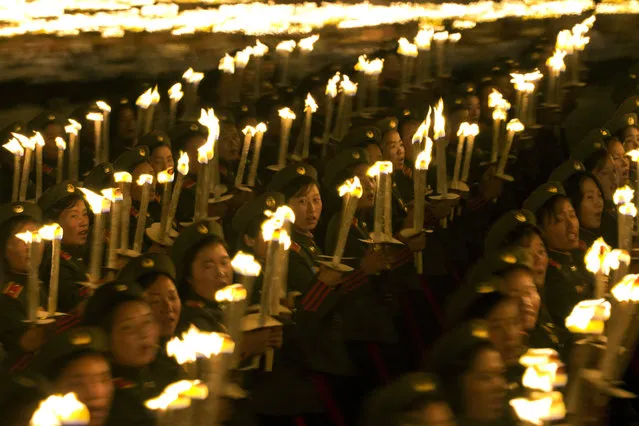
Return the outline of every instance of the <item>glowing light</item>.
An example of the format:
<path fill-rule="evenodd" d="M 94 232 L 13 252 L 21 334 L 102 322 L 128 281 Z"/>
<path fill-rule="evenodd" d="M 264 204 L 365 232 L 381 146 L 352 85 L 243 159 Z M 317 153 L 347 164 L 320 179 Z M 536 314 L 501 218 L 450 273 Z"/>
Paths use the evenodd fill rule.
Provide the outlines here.
<path fill-rule="evenodd" d="M 342 185 L 338 187 L 338 192 L 340 197 L 344 197 L 348 193 L 351 197 L 361 198 L 363 193 L 363 189 L 359 179 L 356 175 L 355 177 L 346 180 Z"/>
<path fill-rule="evenodd" d="M 305 100 L 305 107 L 304 111 L 310 111 L 313 113 L 317 111 L 318 106 L 314 99 L 309 92 Z"/>
<path fill-rule="evenodd" d="M 224 57 L 220 59 L 218 67 L 218 69 L 222 71 L 227 74 L 233 74 L 235 71 L 235 62 L 234 57 L 231 57 L 227 52 Z"/>
<path fill-rule="evenodd" d="M 260 263 L 256 261 L 253 255 L 238 251 L 232 260 L 231 264 L 235 272 L 238 274 L 245 276 L 257 277 L 261 271 L 261 267 Z"/>
<path fill-rule="evenodd" d="M 117 183 L 123 182 L 124 183 L 131 183 L 132 181 L 132 177 L 130 173 L 126 172 L 115 172 L 114 175 L 114 181 Z"/>
<path fill-rule="evenodd" d="M 292 52 L 295 48 L 297 44 L 294 40 L 288 40 L 280 42 L 276 47 L 276 52 L 288 54 Z"/>
<path fill-rule="evenodd" d="M 313 50 L 314 48 L 314 44 L 319 40 L 320 36 L 316 34 L 302 39 L 298 42 L 298 47 L 304 52 L 309 52 Z"/>
<path fill-rule="evenodd" d="M 622 302 L 630 302 L 634 303 L 639 302 L 639 275 L 631 274 L 624 277 L 612 288 L 611 293 L 617 301 Z"/>
<path fill-rule="evenodd" d="M 70 393 L 65 395 L 52 395 L 40 403 L 38 408 L 30 419 L 30 426 L 41 426 L 64 425 L 70 424 L 79 425 L 88 425 L 90 421 L 90 416 L 88 408 L 78 400 L 74 393 Z"/>
<path fill-rule="evenodd" d="M 603 333 L 605 321 L 609 319 L 611 311 L 611 306 L 609 302 L 603 299 L 598 299 L 594 300 L 585 300 L 578 303 L 573 309 L 570 315 L 566 318 L 565 323 L 567 329 L 573 333 L 582 334 L 599 334 Z"/>
<path fill-rule="evenodd" d="M 60 137 L 56 137 L 55 141 L 57 149 L 64 151 L 66 148 L 66 143 L 64 139 Z"/>
<path fill-rule="evenodd" d="M 11 154 L 16 155 L 22 157 L 24 154 L 24 149 L 20 143 L 16 138 L 12 138 L 7 143 L 3 145 L 3 148 L 7 149 Z"/>
<path fill-rule="evenodd" d="M 50 241 L 55 240 L 61 240 L 63 236 L 63 229 L 58 223 L 53 223 L 42 227 L 37 231 L 42 239 Z"/>
<path fill-rule="evenodd" d="M 233 284 L 223 288 L 219 290 L 215 293 L 215 300 L 218 302 L 238 302 L 246 299 L 247 295 L 247 291 L 242 285 L 238 284 Z"/>
<path fill-rule="evenodd" d="M 283 119 L 287 119 L 294 120 L 296 117 L 295 113 L 290 109 L 290 108 L 286 107 L 279 110 L 278 111 L 279 117 Z"/>
<path fill-rule="evenodd" d="M 418 49 L 416 45 L 411 43 L 404 37 L 403 37 L 398 40 L 398 47 L 397 52 L 399 55 L 411 57 L 417 57 L 418 53 Z"/>
<path fill-rule="evenodd" d="M 433 133 L 434 131 L 433 138 L 435 141 L 446 136 L 445 131 L 445 119 L 443 115 L 443 109 L 444 107 L 442 98 L 440 98 L 437 104 L 434 108 Z"/>
<path fill-rule="evenodd" d="M 94 214 L 99 214 L 104 213 L 109 211 L 109 202 L 102 196 L 88 189 L 84 188 L 79 188 L 83 193 L 87 202 Z"/>
<path fill-rule="evenodd" d="M 178 82 L 171 86 L 171 87 L 168 91 L 169 98 L 174 101 L 178 102 L 183 98 L 184 94 L 182 90 L 182 84 Z"/>

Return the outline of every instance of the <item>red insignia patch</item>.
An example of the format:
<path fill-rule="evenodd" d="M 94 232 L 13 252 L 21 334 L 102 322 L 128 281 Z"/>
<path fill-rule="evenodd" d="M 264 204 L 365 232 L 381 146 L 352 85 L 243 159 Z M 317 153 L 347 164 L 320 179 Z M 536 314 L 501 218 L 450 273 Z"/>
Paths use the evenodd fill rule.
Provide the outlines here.
<path fill-rule="evenodd" d="M 561 265 L 557 262 L 551 259 L 548 259 L 548 264 L 551 266 L 555 267 L 557 269 L 561 269 Z"/>
<path fill-rule="evenodd" d="M 194 308 L 204 308 L 204 303 L 200 301 L 187 300 L 185 303 L 187 306 Z"/>
<path fill-rule="evenodd" d="M 72 256 L 68 252 L 64 251 L 61 251 L 60 257 L 64 260 L 67 261 L 71 260 Z"/>
<path fill-rule="evenodd" d="M 292 242 L 290 248 L 290 250 L 295 251 L 293 252 L 299 253 L 301 249 L 300 245 L 294 242 Z"/>
<path fill-rule="evenodd" d="M 47 174 L 52 174 L 54 170 L 53 168 L 45 164 L 43 164 L 42 167 L 44 173 Z"/>
<path fill-rule="evenodd" d="M 116 388 L 121 389 L 125 389 L 132 388 L 136 386 L 136 383 L 132 381 L 119 377 L 115 378 L 113 378 L 113 383 Z"/>
<path fill-rule="evenodd" d="M 190 178 L 188 179 L 186 179 L 183 184 L 183 188 L 184 188 L 188 189 L 193 187 L 196 183 L 196 181 Z"/>
<path fill-rule="evenodd" d="M 6 286 L 3 292 L 3 294 L 4 294 L 12 298 L 17 299 L 19 296 L 23 288 L 23 286 L 14 282 L 9 282 Z"/>
<path fill-rule="evenodd" d="M 131 206 L 130 215 L 137 218 L 139 214 L 138 210 L 136 208 L 132 207 Z"/>

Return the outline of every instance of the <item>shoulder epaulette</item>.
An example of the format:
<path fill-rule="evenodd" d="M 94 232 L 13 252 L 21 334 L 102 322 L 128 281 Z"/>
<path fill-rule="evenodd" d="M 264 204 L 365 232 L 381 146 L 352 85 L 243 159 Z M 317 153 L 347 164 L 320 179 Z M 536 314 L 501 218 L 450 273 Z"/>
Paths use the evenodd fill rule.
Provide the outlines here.
<path fill-rule="evenodd" d="M 137 218 L 139 214 L 138 210 L 134 207 L 131 207 L 130 211 L 130 215 Z"/>
<path fill-rule="evenodd" d="M 196 183 L 196 181 L 190 178 L 188 178 L 184 181 L 183 185 L 183 189 L 184 188 L 188 189 L 193 187 Z"/>
<path fill-rule="evenodd" d="M 193 308 L 204 308 L 205 306 L 204 302 L 200 301 L 191 300 L 187 300 L 186 302 L 185 300 L 185 305 L 186 305 Z"/>
<path fill-rule="evenodd" d="M 21 293 L 24 287 L 21 285 L 15 282 L 11 281 L 5 287 L 2 293 L 12 298 L 17 299 Z"/>
<path fill-rule="evenodd" d="M 551 259 L 548 259 L 548 263 L 551 267 L 552 266 L 557 269 L 561 269 L 561 264 Z"/>
<path fill-rule="evenodd" d="M 290 250 L 296 252 L 294 253 L 299 253 L 301 250 L 301 246 L 298 244 L 294 242 L 292 242 L 290 248 Z"/>
<path fill-rule="evenodd" d="M 119 377 L 115 377 L 117 378 L 113 378 L 113 382 L 114 386 L 118 389 L 127 389 L 136 387 L 136 383 L 132 381 Z"/>
<path fill-rule="evenodd" d="M 72 257 L 71 254 L 65 251 L 61 251 L 60 257 L 64 260 L 67 261 L 71 260 Z"/>

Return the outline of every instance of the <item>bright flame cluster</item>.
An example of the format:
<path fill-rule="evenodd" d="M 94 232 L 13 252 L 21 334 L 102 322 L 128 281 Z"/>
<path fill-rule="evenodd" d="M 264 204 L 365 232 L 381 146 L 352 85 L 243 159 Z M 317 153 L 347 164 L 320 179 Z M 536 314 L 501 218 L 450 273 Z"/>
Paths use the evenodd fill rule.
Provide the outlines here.
<path fill-rule="evenodd" d="M 70 393 L 65 395 L 52 395 L 40 403 L 38 408 L 33 415 L 30 421 L 30 426 L 45 426 L 70 424 L 79 425 L 88 425 L 90 420 L 90 416 L 88 408 L 78 400 L 74 393 Z"/>
<path fill-rule="evenodd" d="M 363 189 L 359 179 L 356 175 L 355 177 L 346 180 L 342 185 L 338 187 L 338 192 L 340 197 L 344 197 L 348 193 L 351 197 L 361 198 L 363 193 Z"/>
<path fill-rule="evenodd" d="M 233 258 L 231 262 L 232 267 L 236 273 L 244 276 L 257 277 L 261 271 L 261 267 L 260 263 L 256 261 L 253 255 L 238 251 Z"/>
<path fill-rule="evenodd" d="M 602 334 L 604 330 L 604 323 L 610 318 L 611 310 L 611 306 L 609 302 L 603 299 L 598 299 L 594 300 L 585 300 L 578 303 L 573 309 L 570 315 L 566 318 L 565 323 L 567 329 L 573 333 L 580 334 Z"/>
<path fill-rule="evenodd" d="M 195 362 L 198 357 L 203 357 L 210 358 L 221 353 L 232 353 L 234 349 L 234 343 L 227 336 L 212 332 L 202 332 L 192 324 L 189 329 L 183 333 L 181 338 L 175 337 L 168 342 L 166 347 L 168 356 L 173 356 L 180 365 L 189 362 Z"/>
<path fill-rule="evenodd" d="M 595 274 L 600 272 L 605 275 L 609 275 L 611 270 L 615 270 L 619 269 L 621 263 L 625 263 L 627 266 L 630 262 L 630 255 L 625 250 L 615 249 L 613 250 L 601 237 L 594 241 L 592 246 L 587 251 L 584 259 L 586 268 L 588 271 Z"/>

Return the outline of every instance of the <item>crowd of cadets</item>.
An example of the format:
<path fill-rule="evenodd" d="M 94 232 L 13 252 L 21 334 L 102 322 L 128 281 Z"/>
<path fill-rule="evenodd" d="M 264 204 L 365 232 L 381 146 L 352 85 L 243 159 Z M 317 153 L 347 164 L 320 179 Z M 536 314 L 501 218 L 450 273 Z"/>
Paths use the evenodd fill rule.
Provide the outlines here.
<path fill-rule="evenodd" d="M 75 392 L 91 411 L 91 425 L 153 425 L 157 420 L 142 404 L 185 373 L 166 353 L 165 343 L 194 324 L 203 331 L 224 331 L 222 310 L 214 298 L 215 291 L 235 282 L 231 259 L 239 249 L 263 262 L 266 248 L 259 229 L 265 212 L 287 204 L 296 215 L 288 264 L 288 298 L 283 301 L 282 326 L 245 332 L 236 347 L 242 361 L 276 349 L 271 373 L 259 366 L 231 376 L 246 392 L 226 392 L 217 423 L 272 425 L 517 425 L 507 401 L 519 392 L 522 372 L 517 360 L 527 348 L 554 348 L 568 365 L 574 340 L 563 324 L 574 304 L 593 295 L 593 278 L 583 267 L 584 249 L 601 236 L 614 247 L 618 237 L 612 193 L 630 180 L 629 161 L 625 154 L 639 143 L 636 97 L 621 103 L 605 129 L 594 129 L 570 151 L 561 131 L 561 120 L 569 111 L 569 102 L 561 109 L 540 109 L 539 124 L 518 138 L 507 171 L 516 178 L 510 183 L 497 178 L 489 157 L 492 123 L 486 97 L 495 88 L 514 101 L 508 73 L 519 69 L 519 63 L 507 59 L 472 84 L 443 80 L 396 99 L 397 76 L 389 71 L 382 74 L 382 106 L 372 114 L 354 114 L 351 128 L 341 141 L 332 140 L 325 156 L 319 155 L 323 147 L 314 144 L 309 162 L 293 163 L 275 174 L 265 167 L 276 162 L 280 127 L 277 109 L 288 105 L 298 112 L 308 90 L 320 101 L 328 78 L 340 67 L 332 66 L 299 83 L 296 90 L 263 87 L 265 95 L 255 102 L 214 107 L 221 124 L 218 146 L 221 179 L 234 198 L 208 206 L 211 219 L 193 223 L 198 147 L 207 140 L 207 129 L 187 114 L 172 128 L 137 137 L 136 109 L 127 99 L 112 101 L 110 161 L 92 168 L 92 125 L 82 128 L 80 182 L 55 183 L 56 137 L 63 136 L 67 118 L 48 110 L 27 124 L 13 123 L 2 132 L 2 142 L 13 132 L 41 132 L 44 138 L 44 192 L 38 200 L 10 203 L 11 157 L 2 149 L 0 225 L 0 342 L 3 346 L 0 424 L 24 425 L 39 400 L 50 393 Z M 142 255 L 121 258 L 116 280 L 90 290 L 85 283 L 93 218 L 79 185 L 97 191 L 114 186 L 113 173 L 154 174 L 176 165 L 180 150 L 189 153 L 190 169 L 184 182 L 170 247 L 146 236 Z M 428 109 L 441 96 L 445 98 L 450 165 L 454 160 L 457 126 L 465 120 L 480 125 L 469 182 L 470 191 L 457 200 L 426 200 L 424 232 L 406 239 L 399 231 L 413 227 L 413 136 Z M 15 235 L 54 221 L 63 227 L 58 311 L 68 314 L 47 325 L 26 324 L 27 247 Z M 393 232 L 403 245 L 373 245 L 366 243 L 372 230 L 375 183 L 366 173 L 370 165 L 382 159 L 393 163 Z M 364 187 L 348 236 L 344 257 L 354 272 L 340 273 L 318 263 L 334 250 L 340 222 L 341 201 L 335 188 L 355 175 Z M 251 192 L 233 188 L 241 146 L 241 129 L 262 121 L 268 123 L 257 183 Z M 44 243 L 40 272 L 42 307 L 47 299 L 51 247 Z M 160 186 L 152 189 L 147 225 L 160 221 Z M 139 213 L 140 190 L 133 184 L 130 230 L 134 230 Z M 321 102 L 312 127 L 313 140 L 321 137 L 324 108 Z M 424 274 L 416 273 L 414 254 L 422 254 Z M 429 186 L 436 188 L 435 161 L 428 171 Z M 204 84 L 200 95 L 205 102 L 212 95 Z M 73 113 L 80 122 L 90 108 Z M 252 298 L 259 300 L 260 278 Z M 628 370 L 629 384 L 635 372 Z"/>

